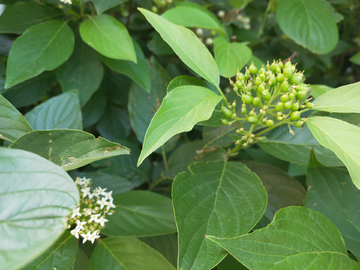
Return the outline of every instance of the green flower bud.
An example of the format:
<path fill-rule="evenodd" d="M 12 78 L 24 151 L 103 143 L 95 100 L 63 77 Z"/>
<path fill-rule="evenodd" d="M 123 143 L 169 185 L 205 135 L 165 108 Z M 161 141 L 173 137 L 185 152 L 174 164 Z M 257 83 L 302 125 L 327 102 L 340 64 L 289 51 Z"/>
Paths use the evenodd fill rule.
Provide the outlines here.
<path fill-rule="evenodd" d="M 265 91 L 265 94 L 263 91 L 262 96 L 264 100 L 270 100 L 271 96 L 271 93 L 269 91 Z"/>
<path fill-rule="evenodd" d="M 255 65 L 252 63 L 249 68 L 250 73 L 253 74 L 253 75 L 257 73 L 257 69 Z"/>
<path fill-rule="evenodd" d="M 224 124 L 222 125 L 226 125 L 230 122 L 226 119 L 221 119 L 221 122 Z"/>
<path fill-rule="evenodd" d="M 285 81 L 281 83 L 281 88 L 280 86 L 281 92 L 287 92 L 289 89 L 289 85 L 287 81 Z"/>
<path fill-rule="evenodd" d="M 284 102 L 288 101 L 289 99 L 289 98 L 288 94 L 284 94 L 286 95 L 282 95 L 280 98 L 281 101 Z"/>
<path fill-rule="evenodd" d="M 313 108 L 313 104 L 309 102 L 307 104 L 306 102 L 306 106 L 308 109 L 312 109 Z"/>
<path fill-rule="evenodd" d="M 293 93 L 289 93 L 289 95 L 288 95 L 290 100 L 294 99 L 295 98 L 295 94 Z"/>
<path fill-rule="evenodd" d="M 294 74 L 291 78 L 289 82 L 292 84 L 299 84 L 301 82 L 302 78 L 303 77 L 301 73 L 300 74 L 298 73 L 296 74 Z"/>
<path fill-rule="evenodd" d="M 282 111 L 283 111 L 284 107 L 284 103 L 280 102 L 278 102 L 275 108 L 275 110 L 279 112 Z"/>
<path fill-rule="evenodd" d="M 297 121 L 296 123 L 295 121 L 295 126 L 299 128 L 302 127 L 303 123 L 303 121 Z"/>
<path fill-rule="evenodd" d="M 274 62 L 273 62 L 270 67 L 270 70 L 275 73 L 277 69 L 278 65 Z"/>
<path fill-rule="evenodd" d="M 295 121 L 300 119 L 300 117 L 301 113 L 299 111 L 295 111 L 291 113 L 290 118 L 291 121 Z"/>
<path fill-rule="evenodd" d="M 266 126 L 269 127 L 275 126 L 274 125 L 274 121 L 272 120 L 267 120 L 266 122 Z"/>
<path fill-rule="evenodd" d="M 298 111 L 299 109 L 299 103 L 297 102 L 298 103 L 293 103 L 291 106 L 291 110 L 294 111 Z"/>
<path fill-rule="evenodd" d="M 291 107 L 291 103 L 292 105 L 291 101 L 287 101 L 289 102 L 284 103 L 284 108 L 286 109 L 290 109 Z"/>
<path fill-rule="evenodd" d="M 285 77 L 282 73 L 278 73 L 276 77 L 277 82 L 282 83 L 284 81 Z"/>
<path fill-rule="evenodd" d="M 246 95 L 242 97 L 242 102 L 247 104 L 251 104 L 253 101 L 253 97 L 249 95 Z"/>
<path fill-rule="evenodd" d="M 248 114 L 247 113 L 247 111 L 246 107 L 242 107 L 241 109 L 241 113 L 244 115 Z"/>
<path fill-rule="evenodd" d="M 253 100 L 253 102 L 252 102 L 254 106 L 258 106 L 260 104 L 260 100 L 259 97 L 255 97 Z"/>
<path fill-rule="evenodd" d="M 297 91 L 296 98 L 298 100 L 302 100 L 306 98 L 306 96 L 307 96 L 305 91 L 299 91 L 298 93 Z"/>
<path fill-rule="evenodd" d="M 251 117 L 247 117 L 249 118 L 247 119 L 249 123 L 254 124 L 258 123 L 259 120 L 258 119 L 256 116 L 249 116 Z"/>
<path fill-rule="evenodd" d="M 291 79 L 291 78 L 293 75 L 293 71 L 289 68 L 284 68 L 283 72 L 284 76 L 290 79 Z"/>

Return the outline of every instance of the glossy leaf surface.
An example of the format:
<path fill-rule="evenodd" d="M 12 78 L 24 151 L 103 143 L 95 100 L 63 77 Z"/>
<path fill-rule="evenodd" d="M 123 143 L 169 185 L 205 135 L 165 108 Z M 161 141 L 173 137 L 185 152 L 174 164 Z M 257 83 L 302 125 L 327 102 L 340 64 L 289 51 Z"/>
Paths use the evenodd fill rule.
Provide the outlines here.
<path fill-rule="evenodd" d="M 259 220 L 265 211 L 267 198 L 266 192 L 259 178 L 244 165 L 240 163 L 232 162 L 210 162 L 206 163 L 196 163 L 189 167 L 191 174 L 185 172 L 178 174 L 174 181 L 172 189 L 173 204 L 175 211 L 175 217 L 178 229 L 179 236 L 179 250 L 178 269 L 210 269 L 220 262 L 227 255 L 224 250 L 204 237 L 206 235 L 215 235 L 219 237 L 234 237 L 247 233 Z"/>
<path fill-rule="evenodd" d="M 149 155 L 173 136 L 182 132 L 190 131 L 197 122 L 207 120 L 211 115 L 216 105 L 222 98 L 210 90 L 197 86 L 182 86 L 173 90 L 167 94 L 151 122 L 146 133 L 144 141 L 143 149 L 139 158 L 138 165 Z"/>
<path fill-rule="evenodd" d="M 110 142 L 100 137 L 96 139 L 92 134 L 77 130 L 57 129 L 53 130 L 43 131 L 34 131 L 30 132 L 16 140 L 10 147 L 29 151 L 37 154 L 47 159 L 60 166 L 66 171 L 78 168 L 86 165 L 97 160 L 119 155 L 129 154 L 129 149 L 119 144 Z"/>
<path fill-rule="evenodd" d="M 92 2 L 94 3 L 97 13 L 100 14 L 109 9 L 113 7 L 115 7 L 121 4 L 122 3 L 128 1 L 126 0 L 93 0 Z"/>

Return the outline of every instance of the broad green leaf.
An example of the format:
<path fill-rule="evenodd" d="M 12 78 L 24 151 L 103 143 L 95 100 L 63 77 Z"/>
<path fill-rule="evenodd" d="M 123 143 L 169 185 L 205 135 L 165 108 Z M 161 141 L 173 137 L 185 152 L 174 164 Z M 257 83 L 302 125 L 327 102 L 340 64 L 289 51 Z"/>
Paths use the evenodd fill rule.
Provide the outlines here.
<path fill-rule="evenodd" d="M 56 83 L 56 78 L 53 72 L 43 72 L 43 73 L 31 79 L 25 81 L 10 88 L 5 90 L 4 97 L 10 101 L 16 108 L 32 105 L 37 102 L 38 102 L 45 96 L 47 91 L 53 87 Z"/>
<path fill-rule="evenodd" d="M 89 263 L 90 259 L 89 258 L 84 251 L 80 248 L 78 248 L 76 256 L 75 261 L 71 270 L 89 270 L 90 268 Z"/>
<path fill-rule="evenodd" d="M 4 12 L 0 17 L 0 33 L 8 33 L 21 34 L 27 29 L 37 24 L 50 20 L 61 19 L 64 15 L 63 10 L 55 8 L 49 5 L 41 4 L 33 2 L 24 2 L 22 1 L 17 3 L 7 6 Z"/>
<path fill-rule="evenodd" d="M 174 52 L 170 46 L 161 38 L 160 34 L 159 34 L 156 32 L 153 36 L 152 38 L 147 44 L 148 49 L 157 55 L 174 55 Z"/>
<path fill-rule="evenodd" d="M 62 236 L 47 250 L 34 260 L 30 263 L 25 266 L 22 270 L 47 270 L 51 269 L 62 270 L 69 270 L 73 264 L 75 259 L 78 248 L 78 242 L 74 236 L 67 230 L 66 230 Z"/>
<path fill-rule="evenodd" d="M 326 0 L 321 0 L 322 4 L 330 11 L 336 23 L 337 23 L 344 19 L 343 15 L 337 12 L 336 11 L 334 7 Z"/>
<path fill-rule="evenodd" d="M 217 103 L 221 100 L 221 96 L 219 96 L 210 90 L 199 86 L 182 86 L 173 90 L 166 95 L 158 111 L 157 111 L 150 124 L 145 135 L 143 149 L 139 158 L 138 165 L 140 165 L 144 159 L 173 136 L 179 133 L 189 131 L 193 128 L 196 123 L 202 121 L 209 119 Z"/>
<path fill-rule="evenodd" d="M 210 83 L 199 78 L 185 75 L 182 75 L 175 78 L 168 84 L 167 91 L 168 92 L 173 91 L 171 90 L 175 89 L 180 86 L 191 85 L 195 85 L 204 87 L 209 89 L 216 93 L 220 94 L 216 87 Z"/>
<path fill-rule="evenodd" d="M 277 6 L 276 13 L 278 23 L 281 29 L 287 36 L 298 44 L 308 49 L 314 53 L 321 54 L 325 54 L 331 52 L 337 44 L 339 36 L 336 24 L 331 12 L 323 5 L 321 0 L 295 0 L 289 1 L 285 0 L 281 0 Z"/>
<path fill-rule="evenodd" d="M 319 142 L 320 144 L 334 152 L 345 165 L 349 171 L 352 180 L 357 188 L 360 189 L 360 147 L 359 143 L 360 139 L 360 128 L 340 120 L 328 117 L 311 117 L 306 123 L 314 136 Z M 319 157 L 317 156 L 318 160 L 322 163 Z"/>
<path fill-rule="evenodd" d="M 155 14 L 144 9 L 139 8 L 140 11 L 161 36 L 170 46 L 183 62 L 199 75 L 216 86 L 219 86 L 219 72 L 215 61 L 210 53 L 203 43 L 199 40 L 193 32 L 181 26 L 178 26 Z"/>
<path fill-rule="evenodd" d="M 41 104 L 33 109 L 24 116 L 28 122 L 33 128 L 35 130 L 45 130 L 65 128 L 72 129 L 82 129 L 82 119 L 80 106 L 77 92 L 78 91 L 74 90 L 52 98 Z"/>
<path fill-rule="evenodd" d="M 245 65 L 252 57 L 252 51 L 243 43 L 238 43 L 234 42 L 230 43 L 224 38 L 220 37 L 214 38 L 214 44 L 215 60 L 217 65 L 219 69 L 220 75 L 228 78 L 236 75 L 237 71 L 242 69 Z"/>
<path fill-rule="evenodd" d="M 342 166 L 343 164 L 335 154 L 322 146 L 316 139 L 319 139 L 314 137 L 307 125 L 301 128 L 291 127 L 295 135 L 290 134 L 289 129 L 287 125 L 283 125 L 265 134 L 266 138 L 266 141 L 259 143 L 259 146 L 268 153 L 280 159 L 293 163 L 307 165 L 309 160 L 311 150 L 313 148 L 320 162 L 329 166 Z"/>
<path fill-rule="evenodd" d="M 106 239 L 101 240 L 99 244 L 94 251 L 90 260 L 90 270 L 116 269 L 137 270 L 141 269 L 144 270 L 175 270 L 175 268 L 158 252 L 141 241 L 133 237 L 122 238 L 116 237 L 111 237 Z"/>
<path fill-rule="evenodd" d="M 0 139 L 4 139 L 9 141 L 13 141 L 28 132 L 32 131 L 33 129 L 22 114 L 8 101 L 0 94 Z"/>
<path fill-rule="evenodd" d="M 168 234 L 164 235 L 160 235 L 158 236 L 146 237 L 140 238 L 142 241 L 162 254 L 172 265 L 176 267 L 177 263 L 178 245 L 177 239 L 177 235 L 175 234 Z"/>
<path fill-rule="evenodd" d="M 121 73 L 129 77 L 133 80 L 143 88 L 149 93 L 151 88 L 151 82 L 148 62 L 143 53 L 141 48 L 134 39 L 133 42 L 135 48 L 137 63 L 134 63 L 130 61 L 112 59 L 104 56 L 101 56 L 102 61 L 111 69 L 119 73 Z"/>
<path fill-rule="evenodd" d="M 97 91 L 90 99 L 82 109 L 82 114 L 83 128 L 85 129 L 95 124 L 100 120 L 102 116 L 105 111 L 107 103 L 105 95 L 102 91 Z"/>
<path fill-rule="evenodd" d="M 267 210 L 262 218 L 261 224 L 265 226 L 273 220 L 274 212 L 282 208 L 289 206 L 296 206 L 301 205 L 306 194 L 304 187 L 294 178 L 284 171 L 276 167 L 269 164 L 249 161 L 244 163 L 247 167 L 259 177 L 266 190 L 268 195 L 268 199 Z"/>
<path fill-rule="evenodd" d="M 333 89 L 332 87 L 325 85 L 310 85 L 311 92 L 311 96 L 315 98 L 316 99 L 323 94 Z"/>
<path fill-rule="evenodd" d="M 121 4 L 122 3 L 128 1 L 126 0 L 92 0 L 93 4 L 94 3 L 97 13 L 100 14 L 109 9 L 113 7 L 115 7 Z"/>
<path fill-rule="evenodd" d="M 5 85 L 5 78 L 1 77 L 0 78 L 0 94 L 4 94 L 2 93 L 6 92 Z M 0 65 L 0 70 L 1 68 L 1 63 Z M 5 66 L 4 69 L 5 71 Z"/>
<path fill-rule="evenodd" d="M 169 77 L 154 57 L 151 57 L 149 62 L 150 66 L 151 88 L 148 94 L 145 89 L 136 84 L 132 84 L 129 95 L 129 99 L 128 108 L 131 125 L 139 141 L 143 142 L 145 135 L 147 129 L 151 121 L 157 110 L 158 110 L 163 99 L 166 94 L 166 90 L 168 85 L 170 81 Z"/>
<path fill-rule="evenodd" d="M 174 181 L 172 188 L 173 205 L 175 212 L 175 219 L 177 224 L 179 241 L 179 250 L 178 269 L 210 269 L 220 262 L 227 254 L 222 248 L 206 239 L 204 235 L 214 235 L 220 237 L 235 237 L 247 233 L 259 220 L 265 211 L 267 198 L 266 192 L 259 178 L 244 165 L 236 162 L 210 162 L 206 163 L 199 163 L 189 166 L 190 174 L 185 172 L 178 174 Z"/>
<path fill-rule="evenodd" d="M 45 158 L 62 167 L 66 171 L 78 168 L 86 165 L 97 160 L 119 155 L 129 154 L 129 149 L 119 144 L 110 142 L 100 137 L 95 138 L 92 134 L 77 130 L 63 129 L 54 129 L 56 130 L 40 131 L 35 131 L 29 132 L 16 140 L 10 147 L 11 148 L 23 149 L 37 154 Z"/>
<path fill-rule="evenodd" d="M 242 9 L 251 2 L 254 0 L 229 0 L 229 4 L 238 9 Z"/>
<path fill-rule="evenodd" d="M 313 115 L 310 116 L 326 116 L 334 118 L 347 122 L 356 126 L 360 127 L 360 118 L 358 114 L 354 113 L 332 113 L 321 111 L 317 111 L 311 114 Z"/>
<path fill-rule="evenodd" d="M 194 3 L 184 2 L 186 3 L 180 3 L 175 7 L 168 10 L 162 14 L 162 17 L 174 24 L 192 28 L 194 27 L 207 29 L 211 29 L 215 31 L 221 35 L 225 35 L 225 31 L 220 22 L 215 15 L 203 7 Z"/>
<path fill-rule="evenodd" d="M 126 110 L 123 108 L 111 103 L 107 105 L 102 117 L 97 124 L 97 128 L 101 136 L 108 140 L 117 141 L 126 139 L 130 132 L 130 127 L 129 118 Z"/>
<path fill-rule="evenodd" d="M 27 30 L 23 35 L 16 39 L 9 53 L 9 58 L 7 64 L 6 83 L 4 88 L 9 88 L 13 86 L 38 75 L 44 71 L 48 70 L 52 70 L 56 68 L 66 61 L 70 56 L 74 47 L 74 35 L 70 27 L 63 21 L 57 21 L 55 20 L 42 23 L 34 26 Z"/>
<path fill-rule="evenodd" d="M 57 79 L 60 84 L 64 93 L 77 88 L 81 106 L 82 107 L 87 103 L 90 98 L 99 87 L 104 75 L 104 70 L 100 60 L 96 51 L 95 51 L 84 43 L 80 38 L 77 38 L 75 48 L 73 53 L 69 60 L 58 69 L 57 74 Z"/>
<path fill-rule="evenodd" d="M 349 58 L 349 62 L 350 61 L 355 64 L 360 65 L 360 52 L 357 53 L 351 57 Z"/>
<path fill-rule="evenodd" d="M 130 78 L 122 74 L 115 72 L 111 70 L 112 71 L 104 73 L 104 78 L 100 86 L 99 90 L 103 92 L 106 96 L 108 100 L 110 100 L 118 105 L 120 105 L 124 107 L 127 107 L 130 89 L 131 85 L 132 87 L 133 82 Z"/>
<path fill-rule="evenodd" d="M 304 201 L 304 206 L 310 209 L 320 212 L 329 218 L 339 230 L 346 243 L 348 249 L 354 253 L 360 259 L 360 219 L 358 214 L 360 207 L 360 191 L 354 187 L 350 177 L 346 170 L 326 167 L 324 166 L 316 160 L 315 155 L 311 155 L 306 183 L 309 187 L 308 192 Z"/>
<path fill-rule="evenodd" d="M 130 36 L 125 26 L 121 22 L 110 16 L 106 14 L 102 14 L 94 17 L 90 17 L 80 25 L 80 34 L 82 39 L 90 46 L 103 55 L 107 57 L 122 60 L 129 60 L 136 63 L 136 56 L 133 44 Z"/>
<path fill-rule="evenodd" d="M 315 107 L 314 105 L 313 110 L 318 110 L 323 111 L 345 113 L 360 113 L 360 82 L 350 84 L 333 89 L 323 94 L 314 101 Z"/>
<path fill-rule="evenodd" d="M 203 141 L 205 145 L 204 149 L 205 148 L 208 148 L 214 145 L 223 146 L 225 146 L 235 142 L 234 138 L 231 136 L 236 136 L 236 131 L 237 127 L 235 126 L 222 125 L 222 126 L 213 127 L 211 126 L 207 126 L 203 127 Z"/>
<path fill-rule="evenodd" d="M 217 267 L 220 270 L 248 270 L 248 268 L 243 265 L 237 260 L 232 256 L 229 253 L 220 263 Z"/>
<path fill-rule="evenodd" d="M 244 150 L 252 159 L 253 160 L 260 163 L 266 163 L 272 165 L 281 169 L 285 172 L 289 166 L 289 162 L 279 159 L 270 154 L 266 152 L 262 149 L 258 147 L 248 147 L 250 148 L 245 148 Z M 247 158 L 243 158 L 246 159 L 250 159 L 248 156 Z"/>
<path fill-rule="evenodd" d="M 102 231 L 105 235 L 114 236 L 135 236 L 140 237 L 167 234 L 176 232 L 176 228 L 175 224 L 173 211 L 170 198 L 148 191 L 142 191 L 132 191 L 113 196 L 115 206 L 116 206 L 114 214 L 108 217 L 109 222 L 107 222 L 106 226 Z"/>
<path fill-rule="evenodd" d="M 79 203 L 79 192 L 72 179 L 61 168 L 37 155 L 21 150 L 0 147 L 0 203 L 3 207 L 0 210 L 0 261 L 2 269 L 17 269 L 25 265 L 37 257 L 49 248 L 64 231 L 66 224 L 66 218 Z"/>
<path fill-rule="evenodd" d="M 267 269 L 294 269 L 294 266 L 299 269 L 317 270 L 338 269 L 359 269 L 359 263 L 353 260 L 348 256 L 345 244 L 338 229 L 322 214 L 303 207 L 293 206 L 292 207 L 284 208 L 277 212 L 272 223 L 267 227 L 247 235 L 230 239 L 222 239 L 212 236 L 207 236 L 207 238 L 217 243 L 237 259 L 250 269 L 258 270 Z"/>

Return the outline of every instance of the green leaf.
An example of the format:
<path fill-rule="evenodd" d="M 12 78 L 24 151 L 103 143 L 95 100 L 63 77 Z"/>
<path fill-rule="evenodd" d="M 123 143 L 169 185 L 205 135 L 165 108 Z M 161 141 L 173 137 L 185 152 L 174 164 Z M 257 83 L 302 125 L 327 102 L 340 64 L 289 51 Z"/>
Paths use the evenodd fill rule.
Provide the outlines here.
<path fill-rule="evenodd" d="M 243 265 L 237 260 L 232 256 L 229 253 L 220 263 L 217 267 L 220 270 L 248 270 L 248 268 Z"/>
<path fill-rule="evenodd" d="M 167 88 L 167 92 L 169 92 L 176 88 L 180 86 L 191 85 L 195 85 L 204 87 L 209 89 L 218 94 L 220 94 L 216 87 L 210 83 L 199 78 L 185 75 L 181 75 L 173 79 L 169 84 Z"/>
<path fill-rule="evenodd" d="M 68 130 L 66 129 L 60 130 L 39 131 L 35 131 L 29 132 L 18 139 L 9 148 L 16 148 L 26 150 L 37 154 L 45 158 L 62 167 L 66 171 L 78 168 L 86 165 L 97 160 L 119 155 L 129 154 L 129 149 L 119 144 L 110 142 L 100 137 L 95 138 L 92 134 L 77 130 Z"/>
<path fill-rule="evenodd" d="M 314 53 L 321 54 L 325 54 L 331 52 L 337 44 L 339 38 L 338 31 L 335 21 L 331 12 L 323 5 L 321 0 L 292 0 L 294 1 L 281 0 L 278 5 L 276 14 L 278 23 L 281 29 L 287 36 L 298 44 L 308 49 Z"/>
<path fill-rule="evenodd" d="M 145 135 L 145 137 L 142 151 L 137 164 L 140 165 L 144 159 L 173 136 L 182 132 L 190 131 L 197 122 L 203 121 L 209 119 L 217 103 L 221 100 L 221 96 L 219 96 L 210 90 L 199 86 L 182 86 L 173 90 L 166 95 L 159 109 L 152 120 Z"/>
<path fill-rule="evenodd" d="M 177 235 L 175 234 L 165 234 L 167 235 L 162 235 L 150 237 L 144 237 L 139 239 L 162 254 L 172 265 L 176 267 L 177 263 L 178 245 L 177 239 Z"/>
<path fill-rule="evenodd" d="M 0 260 L 2 269 L 17 269 L 25 265 L 48 249 L 63 232 L 66 226 L 66 218 L 79 203 L 79 193 L 72 179 L 61 168 L 46 160 L 32 153 L 20 150 L 10 149 L 0 147 L 0 202 L 2 206 L 7 206 L 0 209 L 0 233 L 1 237 L 0 248 Z"/>
<path fill-rule="evenodd" d="M 69 60 L 60 67 L 57 72 L 57 79 L 60 84 L 64 93 L 77 88 L 81 106 L 82 107 L 87 103 L 90 98 L 99 87 L 104 75 L 104 69 L 98 56 L 97 52 L 82 42 L 80 38 L 76 38 L 75 48 L 73 53 Z"/>
<path fill-rule="evenodd" d="M 307 125 L 301 128 L 291 127 L 295 135 L 290 134 L 289 129 L 286 124 L 266 133 L 266 141 L 259 143 L 259 145 L 263 150 L 280 159 L 293 163 L 307 165 L 309 160 L 311 149 L 314 149 L 319 161 L 328 166 L 342 166 L 343 164 L 336 156 L 333 152 L 323 147 L 312 134 Z"/>
<path fill-rule="evenodd" d="M 194 27 L 207 29 L 211 29 L 215 31 L 221 35 L 225 35 L 225 31 L 220 22 L 214 14 L 209 11 L 205 8 L 195 3 L 183 2 L 184 3 L 179 3 L 176 7 L 169 9 L 165 12 L 161 16 L 171 23 L 178 25 L 192 28 Z"/>
<path fill-rule="evenodd" d="M 174 53 L 174 52 L 168 44 L 161 38 L 160 34 L 159 34 L 156 32 L 153 36 L 152 38 L 147 44 L 148 49 L 154 53 L 152 54 L 161 55 L 173 55 Z"/>
<path fill-rule="evenodd" d="M 104 74 L 104 78 L 100 86 L 100 91 L 101 91 L 106 95 L 107 99 L 119 105 L 126 107 L 128 103 L 128 98 L 131 85 L 132 86 L 133 82 L 131 79 L 122 74 L 109 70 L 111 71 Z"/>
<path fill-rule="evenodd" d="M 151 84 L 149 67 L 148 62 L 143 53 L 141 48 L 134 39 L 133 42 L 135 48 L 137 63 L 134 63 L 130 61 L 119 60 L 108 58 L 104 56 L 101 56 L 102 61 L 111 69 L 119 73 L 121 73 L 129 77 L 133 80 L 143 88 L 149 93 L 151 88 Z"/>
<path fill-rule="evenodd" d="M 323 94 L 333 89 L 332 87 L 325 85 L 310 85 L 311 92 L 311 96 L 315 98 L 316 99 Z"/>
<path fill-rule="evenodd" d="M 220 75 L 228 78 L 236 75 L 237 71 L 242 69 L 251 58 L 252 56 L 252 51 L 243 43 L 238 43 L 234 42 L 230 43 L 224 38 L 220 37 L 214 38 L 214 43 L 215 59 L 216 63 L 219 68 Z"/>
<path fill-rule="evenodd" d="M 126 139 L 130 132 L 130 127 L 129 118 L 126 110 L 123 108 L 114 104 L 108 104 L 102 117 L 97 124 L 97 128 L 101 136 L 102 136 L 106 139 L 114 141 L 118 141 Z"/>
<path fill-rule="evenodd" d="M 101 118 L 105 111 L 107 103 L 105 95 L 102 91 L 96 91 L 95 93 L 86 104 L 82 109 L 82 115 L 83 127 L 84 129 L 89 127 L 97 123 Z"/>
<path fill-rule="evenodd" d="M 13 141 L 28 132 L 32 131 L 33 129 L 22 114 L 8 101 L 0 94 L 0 139 L 4 139 L 9 141 Z"/>
<path fill-rule="evenodd" d="M 299 269 L 319 270 L 332 269 L 359 269 L 359 263 L 349 258 L 344 241 L 341 236 L 337 228 L 322 214 L 303 207 L 291 206 L 293 207 L 283 208 L 277 212 L 272 223 L 267 227 L 250 234 L 230 239 L 222 239 L 208 235 L 207 238 L 219 244 L 238 260 L 250 269 L 294 269 L 294 265 Z"/>
<path fill-rule="evenodd" d="M 50 20 L 60 19 L 65 15 L 61 9 L 55 8 L 49 5 L 41 4 L 33 2 L 22 2 L 22 1 L 11 5 L 8 5 L 3 13 L 0 17 L 0 33 L 8 33 L 21 34 L 27 29 L 37 24 Z"/>
<path fill-rule="evenodd" d="M 91 17 L 82 23 L 80 27 L 80 34 L 82 39 L 90 46 L 103 55 L 107 57 L 122 60 L 129 60 L 136 63 L 136 56 L 133 44 L 130 36 L 125 26 L 121 22 L 110 16 L 106 14 L 102 14 L 97 16 Z"/>
<path fill-rule="evenodd" d="M 323 111 L 345 113 L 360 113 L 360 82 L 350 84 L 336 88 L 326 92 L 315 100 L 313 110 L 318 110 Z"/>
<path fill-rule="evenodd" d="M 174 181 L 172 188 L 173 205 L 175 212 L 175 217 L 178 229 L 179 245 L 179 250 L 178 269 L 210 269 L 220 262 L 227 254 L 222 248 L 206 239 L 204 235 L 215 235 L 219 237 L 234 237 L 247 233 L 259 220 L 265 211 L 267 198 L 266 192 L 259 178 L 244 165 L 236 162 L 222 162 L 196 163 L 188 167 L 192 174 L 185 172 L 178 174 Z"/>
<path fill-rule="evenodd" d="M 349 58 L 349 62 L 350 61 L 355 64 L 360 65 L 360 52 L 357 53 L 351 57 Z"/>
<path fill-rule="evenodd" d="M 35 130 L 45 130 L 65 128 L 72 129 L 82 129 L 82 118 L 80 106 L 77 92 L 78 91 L 74 90 L 52 98 L 41 104 L 33 109 L 24 116 L 28 122 L 33 128 Z"/>
<path fill-rule="evenodd" d="M 210 53 L 203 43 L 199 40 L 193 32 L 181 26 L 178 26 L 155 14 L 144 9 L 139 8 L 140 11 L 161 36 L 170 46 L 183 62 L 198 74 L 208 81 L 216 86 L 219 86 L 219 72 L 215 61 Z"/>
<path fill-rule="evenodd" d="M 111 237 L 106 239 L 101 240 L 99 245 L 95 249 L 90 260 L 90 270 L 116 269 L 137 270 L 141 269 L 144 270 L 150 270 L 154 269 L 159 270 L 175 270 L 175 268 L 159 253 L 142 242 L 142 241 L 132 237 L 128 238 Z"/>
<path fill-rule="evenodd" d="M 357 188 L 360 189 L 360 147 L 359 143 L 360 139 L 360 128 L 346 122 L 336 119 L 328 117 L 312 117 L 306 122 L 313 135 L 318 140 L 320 144 L 334 152 L 345 165 L 349 171 L 352 180 Z M 322 163 L 320 159 L 318 160 Z"/>
<path fill-rule="evenodd" d="M 100 14 L 109 9 L 117 6 L 124 2 L 128 1 L 126 0 L 92 0 L 93 4 L 94 3 L 97 13 L 98 14 Z"/>
<path fill-rule="evenodd" d="M 86 254 L 81 248 L 78 248 L 75 261 L 71 270 L 88 270 L 90 269 L 89 262 L 90 261 L 88 256 Z"/>
<path fill-rule="evenodd" d="M 47 270 L 51 269 L 56 268 L 56 270 L 69 270 L 73 264 L 75 259 L 78 248 L 78 244 L 76 239 L 71 233 L 67 229 L 63 234 L 51 247 L 30 263 L 25 267 L 21 270 Z"/>
<path fill-rule="evenodd" d="M 34 26 L 29 29 L 20 37 L 16 39 L 9 53 L 9 58 L 7 64 L 6 83 L 4 88 L 9 88 L 24 81 L 34 77 L 47 70 L 52 70 L 56 68 L 66 61 L 70 56 L 74 47 L 74 35 L 70 27 L 64 21 L 49 21 Z"/>
<path fill-rule="evenodd" d="M 229 4 L 238 9 L 242 9 L 251 2 L 254 0 L 229 0 Z"/>
<path fill-rule="evenodd" d="M 14 86 L 10 88 L 4 93 L 4 97 L 10 101 L 16 108 L 32 105 L 36 102 L 40 101 L 46 94 L 47 91 L 52 88 L 55 83 L 56 85 L 56 79 L 53 72 L 43 72 L 43 73 L 33 78 Z"/>
<path fill-rule="evenodd" d="M 234 138 L 231 136 L 236 136 L 236 131 L 237 127 L 235 126 L 222 125 L 217 127 L 207 126 L 203 127 L 203 141 L 205 145 L 204 149 L 205 148 L 209 148 L 214 145 L 222 146 L 226 146 L 230 144 L 235 142 Z"/>
<path fill-rule="evenodd" d="M 108 217 L 109 221 L 106 226 L 102 231 L 105 235 L 114 236 L 135 236 L 139 237 L 144 236 L 152 236 L 172 233 L 176 232 L 176 228 L 175 224 L 173 211 L 170 198 L 148 191 L 142 191 L 131 191 L 126 193 L 118 194 L 113 197 L 116 208 L 114 214 Z"/>
<path fill-rule="evenodd" d="M 350 177 L 347 171 L 340 169 L 326 167 L 324 166 L 316 160 L 315 155 L 311 155 L 306 183 L 309 187 L 308 192 L 304 201 L 304 206 L 310 209 L 320 212 L 330 219 L 336 226 L 338 228 L 344 239 L 348 249 L 352 251 L 360 259 L 360 221 L 358 217 L 358 212 L 360 208 L 360 191 L 354 187 Z"/>

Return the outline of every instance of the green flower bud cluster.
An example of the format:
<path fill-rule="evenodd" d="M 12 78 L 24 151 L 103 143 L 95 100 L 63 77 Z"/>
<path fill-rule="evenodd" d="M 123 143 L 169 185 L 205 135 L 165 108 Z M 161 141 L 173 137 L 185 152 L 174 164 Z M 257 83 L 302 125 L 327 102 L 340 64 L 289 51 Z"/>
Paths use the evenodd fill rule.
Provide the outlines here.
<path fill-rule="evenodd" d="M 93 244 L 96 239 L 100 237 L 100 230 L 105 227 L 105 222 L 109 221 L 105 217 L 105 215 L 111 215 L 115 212 L 110 208 L 115 208 L 115 205 L 113 204 L 112 191 L 108 192 L 105 192 L 106 188 L 104 189 L 98 187 L 92 191 L 91 188 L 92 180 L 78 177 L 75 182 L 80 192 L 80 204 L 67 219 L 68 229 L 72 228 L 71 233 L 78 239 L 80 235 L 83 239 L 83 243 L 90 240 Z"/>
<path fill-rule="evenodd" d="M 211 46 L 213 44 L 213 40 L 217 33 L 213 30 L 204 29 L 200 28 L 197 28 L 193 30 L 194 32 L 200 40 L 202 42 L 207 46 Z"/>
<path fill-rule="evenodd" d="M 168 9 L 170 9 L 169 8 L 173 1 L 171 0 L 153 0 L 153 6 L 151 7 L 151 11 L 155 13 L 162 13 Z"/>
<path fill-rule="evenodd" d="M 296 70 L 296 65 L 293 65 L 290 60 L 285 63 L 279 61 L 275 61 L 270 65 L 262 66 L 259 70 L 253 63 L 246 69 L 245 73 L 236 73 L 236 82 L 229 81 L 237 95 L 241 97 L 242 103 L 241 111 L 242 117 L 238 117 L 232 113 L 232 119 L 240 121 L 246 121 L 253 125 L 258 125 L 270 128 L 279 123 L 286 123 L 297 127 L 301 127 L 306 119 L 301 117 L 301 113 L 305 110 L 311 109 L 313 104 L 307 101 L 309 86 L 303 83 L 304 78 L 303 73 Z M 248 142 L 252 132 L 246 132 L 240 129 L 238 133 L 246 137 L 246 140 L 243 137 L 242 141 Z M 233 122 L 228 121 L 231 125 Z"/>

